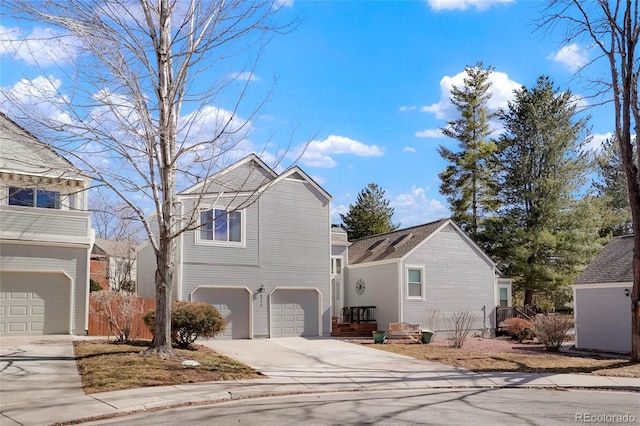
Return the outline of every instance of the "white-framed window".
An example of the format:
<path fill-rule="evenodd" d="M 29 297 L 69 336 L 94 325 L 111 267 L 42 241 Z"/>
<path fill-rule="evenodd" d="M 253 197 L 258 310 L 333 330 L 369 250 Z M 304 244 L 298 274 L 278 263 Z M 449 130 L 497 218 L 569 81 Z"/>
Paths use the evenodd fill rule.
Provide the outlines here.
<path fill-rule="evenodd" d="M 424 299 L 424 267 L 415 266 L 408 266 L 406 269 L 406 297 L 409 299 Z"/>
<path fill-rule="evenodd" d="M 197 237 L 196 242 L 208 244 L 237 245 L 244 245 L 244 211 L 229 211 L 225 209 L 214 208 L 200 211 L 199 223 L 200 227 L 197 233 Z"/>
<path fill-rule="evenodd" d="M 334 275 L 342 275 L 342 257 L 332 257 L 331 260 L 331 274 Z"/>
<path fill-rule="evenodd" d="M 504 307 L 508 307 L 509 305 L 508 290 L 508 288 L 504 287 L 500 287 L 499 290 L 499 306 Z"/>
<path fill-rule="evenodd" d="M 50 191 L 41 189 L 14 187 L 9 187 L 9 194 L 8 201 L 9 205 L 28 207 L 33 207 L 55 209 L 60 209 L 60 191 Z"/>

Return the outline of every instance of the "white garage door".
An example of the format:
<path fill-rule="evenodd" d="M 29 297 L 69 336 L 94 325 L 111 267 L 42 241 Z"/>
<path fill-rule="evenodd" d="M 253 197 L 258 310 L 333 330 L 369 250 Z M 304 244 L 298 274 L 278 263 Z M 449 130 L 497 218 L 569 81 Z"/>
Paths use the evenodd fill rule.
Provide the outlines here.
<path fill-rule="evenodd" d="M 319 296 L 318 292 L 312 289 L 276 289 L 271 296 L 271 337 L 308 336 L 319 336 Z"/>
<path fill-rule="evenodd" d="M 69 277 L 63 274 L 53 273 L 5 272 L 0 272 L 0 334 L 13 334 L 17 335 L 34 334 L 70 334 L 70 313 L 71 309 L 70 294 L 71 285 Z"/>
<path fill-rule="evenodd" d="M 215 307 L 220 313 L 225 320 L 226 324 L 224 332 L 215 338 L 242 339 L 246 339 L 251 338 L 250 327 L 250 292 L 244 288 L 210 287 L 199 287 L 192 295 L 192 300 L 205 302 Z"/>

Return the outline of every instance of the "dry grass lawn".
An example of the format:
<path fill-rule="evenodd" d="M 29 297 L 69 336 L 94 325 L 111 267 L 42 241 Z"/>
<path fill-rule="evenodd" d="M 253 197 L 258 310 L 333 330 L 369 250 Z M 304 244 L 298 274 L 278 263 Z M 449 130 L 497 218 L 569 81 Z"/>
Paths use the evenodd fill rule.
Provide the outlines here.
<path fill-rule="evenodd" d="M 354 343 L 366 344 L 370 347 L 413 357 L 459 367 L 478 372 L 500 371 L 507 372 L 568 373 L 584 373 L 599 375 L 640 378 L 640 364 L 630 364 L 628 357 L 617 356 L 604 356 L 594 353 L 570 353 L 566 352 L 556 353 L 546 352 L 542 344 L 530 343 L 521 343 L 506 339 L 491 339 L 469 338 L 462 349 L 455 349 L 448 346 L 446 340 L 438 340 L 426 345 L 421 344 L 396 342 L 389 344 L 373 344 L 371 340 L 365 341 L 354 341 Z"/>
<path fill-rule="evenodd" d="M 212 381 L 259 378 L 261 374 L 249 367 L 203 346 L 194 345 L 194 350 L 185 350 L 177 349 L 175 358 L 163 360 L 155 356 L 145 356 L 140 354 L 150 346 L 148 341 L 136 342 L 129 344 L 117 344 L 104 341 L 75 341 L 74 348 L 77 365 L 80 373 L 85 394 L 153 386 L 161 386 Z M 184 368 L 180 363 L 186 359 L 198 361 L 201 365 L 197 367 Z"/>

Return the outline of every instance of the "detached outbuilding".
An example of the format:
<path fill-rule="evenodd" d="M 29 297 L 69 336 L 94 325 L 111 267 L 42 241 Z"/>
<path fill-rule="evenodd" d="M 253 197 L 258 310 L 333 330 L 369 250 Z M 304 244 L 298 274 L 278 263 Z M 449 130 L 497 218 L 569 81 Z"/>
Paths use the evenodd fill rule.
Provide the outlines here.
<path fill-rule="evenodd" d="M 631 351 L 631 302 L 630 295 L 633 285 L 632 265 L 633 247 L 633 236 L 622 236 L 613 238 L 579 276 L 573 284 L 574 306 L 574 314 L 576 326 L 575 347 L 582 349 L 627 353 Z"/>

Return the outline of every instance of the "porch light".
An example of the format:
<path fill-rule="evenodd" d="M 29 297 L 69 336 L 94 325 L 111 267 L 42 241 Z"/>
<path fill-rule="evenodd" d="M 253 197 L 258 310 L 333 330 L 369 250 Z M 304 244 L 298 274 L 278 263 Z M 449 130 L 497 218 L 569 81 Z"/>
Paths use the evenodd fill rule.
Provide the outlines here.
<path fill-rule="evenodd" d="M 257 293 L 259 293 L 260 294 L 265 292 L 265 290 L 264 285 L 261 285 L 259 289 L 258 288 Z"/>
<path fill-rule="evenodd" d="M 625 290 L 624 288 L 624 295 L 627 297 L 629 297 L 630 293 L 630 291 L 627 287 Z"/>

